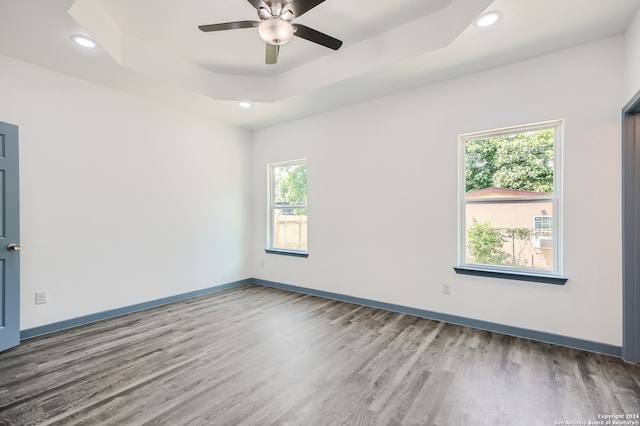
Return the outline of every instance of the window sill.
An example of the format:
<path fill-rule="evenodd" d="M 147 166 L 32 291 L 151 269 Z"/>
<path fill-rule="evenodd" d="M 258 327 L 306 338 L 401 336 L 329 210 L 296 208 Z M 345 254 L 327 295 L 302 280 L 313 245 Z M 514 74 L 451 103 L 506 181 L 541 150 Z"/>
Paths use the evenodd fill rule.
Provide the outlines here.
<path fill-rule="evenodd" d="M 283 255 L 286 256 L 299 257 L 306 258 L 309 256 L 308 252 L 297 251 L 293 251 L 274 249 L 265 249 L 265 252 L 269 254 Z"/>
<path fill-rule="evenodd" d="M 567 282 L 568 278 L 555 276 L 521 273 L 501 271 L 490 270 L 478 268 L 464 267 L 454 267 L 455 272 L 459 274 L 479 276 L 495 278 L 534 282 L 558 285 L 563 285 Z"/>

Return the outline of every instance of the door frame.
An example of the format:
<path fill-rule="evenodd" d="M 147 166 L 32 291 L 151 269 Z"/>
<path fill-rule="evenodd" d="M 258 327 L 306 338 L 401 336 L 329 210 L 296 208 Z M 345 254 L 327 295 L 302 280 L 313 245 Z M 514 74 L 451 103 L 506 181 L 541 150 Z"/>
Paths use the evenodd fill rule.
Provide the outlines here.
<path fill-rule="evenodd" d="M 622 358 L 626 361 L 640 364 L 640 261 L 640 204 L 640 90 L 622 110 L 622 246 L 623 308 L 623 335 Z"/>

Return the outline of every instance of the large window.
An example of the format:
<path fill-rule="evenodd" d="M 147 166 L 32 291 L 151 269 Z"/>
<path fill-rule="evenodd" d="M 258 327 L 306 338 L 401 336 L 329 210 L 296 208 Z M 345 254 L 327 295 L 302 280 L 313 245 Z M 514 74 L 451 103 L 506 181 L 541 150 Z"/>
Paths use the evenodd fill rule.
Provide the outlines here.
<path fill-rule="evenodd" d="M 307 163 L 305 159 L 290 162 L 273 164 L 268 165 L 269 183 L 269 225 L 268 250 L 293 254 L 303 255 L 307 253 Z"/>
<path fill-rule="evenodd" d="M 561 272 L 560 239 L 561 159 L 562 121 L 555 121 L 460 136 L 461 180 L 459 263 L 462 267 L 476 268 L 490 271 L 560 276 Z"/>

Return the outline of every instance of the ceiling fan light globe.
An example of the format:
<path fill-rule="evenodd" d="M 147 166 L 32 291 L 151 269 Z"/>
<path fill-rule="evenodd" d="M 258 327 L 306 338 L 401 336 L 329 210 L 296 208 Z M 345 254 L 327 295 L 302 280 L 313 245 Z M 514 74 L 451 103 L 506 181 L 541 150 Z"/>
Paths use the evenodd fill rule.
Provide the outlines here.
<path fill-rule="evenodd" d="M 258 30 L 261 39 L 270 44 L 277 45 L 285 44 L 293 38 L 294 31 L 293 26 L 288 22 L 277 17 L 273 17 L 259 23 Z"/>

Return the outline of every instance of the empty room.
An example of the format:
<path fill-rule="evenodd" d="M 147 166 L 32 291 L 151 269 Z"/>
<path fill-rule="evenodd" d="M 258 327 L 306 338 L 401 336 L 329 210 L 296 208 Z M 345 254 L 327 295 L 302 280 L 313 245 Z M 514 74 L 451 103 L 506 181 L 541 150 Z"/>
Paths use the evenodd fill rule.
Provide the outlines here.
<path fill-rule="evenodd" d="M 189 0 L 178 2 L 143 0 L 0 0 L 0 425 L 640 425 L 640 117 L 640 0 L 394 0 Z"/>

